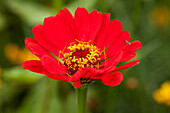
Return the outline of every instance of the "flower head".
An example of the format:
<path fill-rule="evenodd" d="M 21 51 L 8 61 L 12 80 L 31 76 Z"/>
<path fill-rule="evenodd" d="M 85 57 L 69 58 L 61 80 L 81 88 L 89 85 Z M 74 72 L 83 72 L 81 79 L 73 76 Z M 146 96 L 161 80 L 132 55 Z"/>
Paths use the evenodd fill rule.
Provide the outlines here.
<path fill-rule="evenodd" d="M 170 81 L 167 81 L 163 83 L 160 88 L 156 90 L 153 94 L 153 96 L 154 100 L 161 104 L 166 104 L 164 105 L 170 106 Z"/>
<path fill-rule="evenodd" d="M 26 47 L 34 54 L 40 58 L 40 61 L 34 60 L 27 61 L 22 64 L 23 68 L 34 72 L 41 73 L 53 79 L 57 80 L 61 80 L 70 82 L 74 82 L 74 87 L 80 88 L 82 84 L 88 84 L 93 81 L 97 79 L 101 79 L 104 85 L 113 86 L 120 84 L 123 79 L 122 73 L 116 71 L 128 68 L 135 65 L 139 63 L 139 60 L 133 61 L 119 67 L 115 66 L 120 62 L 125 62 L 129 60 L 135 56 L 135 51 L 140 48 L 142 48 L 142 45 L 139 41 L 129 42 L 131 38 L 130 37 L 128 31 L 122 31 L 122 25 L 120 21 L 116 20 L 109 21 L 110 19 L 110 14 L 108 13 L 103 14 L 95 10 L 89 13 L 85 8 L 77 8 L 74 17 L 71 14 L 67 9 L 60 10 L 60 11 L 56 16 L 52 16 L 45 19 L 43 25 L 37 25 L 33 27 L 33 33 L 35 40 L 31 38 L 26 38 L 25 41 Z"/>

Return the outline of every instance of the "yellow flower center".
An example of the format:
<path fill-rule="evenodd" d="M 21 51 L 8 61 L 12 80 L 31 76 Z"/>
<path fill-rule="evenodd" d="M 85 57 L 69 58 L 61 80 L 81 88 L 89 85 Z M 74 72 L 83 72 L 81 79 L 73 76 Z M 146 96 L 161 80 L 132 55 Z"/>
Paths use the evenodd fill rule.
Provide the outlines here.
<path fill-rule="evenodd" d="M 66 48 L 71 52 L 67 53 L 62 53 L 64 54 L 64 58 L 61 59 L 64 61 L 64 64 L 68 69 L 70 73 L 70 74 L 74 74 L 75 72 L 81 68 L 87 67 L 96 68 L 98 69 L 99 67 L 99 63 L 100 59 L 99 57 L 101 54 L 99 50 L 100 49 L 95 46 L 91 44 L 90 46 L 89 42 L 82 42 L 77 40 L 77 43 L 74 43 L 72 44 L 68 47 Z"/>

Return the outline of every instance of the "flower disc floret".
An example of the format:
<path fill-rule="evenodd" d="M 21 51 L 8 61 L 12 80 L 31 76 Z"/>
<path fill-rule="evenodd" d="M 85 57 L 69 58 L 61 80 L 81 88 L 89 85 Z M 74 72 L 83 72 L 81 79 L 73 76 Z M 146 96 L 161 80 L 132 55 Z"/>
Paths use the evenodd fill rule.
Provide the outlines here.
<path fill-rule="evenodd" d="M 67 53 L 65 53 L 63 58 L 61 58 L 64 62 L 64 64 L 67 68 L 71 75 L 75 73 L 75 72 L 81 68 L 89 67 L 99 69 L 99 63 L 100 59 L 99 57 L 101 54 L 100 49 L 93 45 L 94 44 L 90 44 L 87 42 L 76 41 L 78 42 L 71 45 L 68 47 L 66 48 L 70 51 Z"/>

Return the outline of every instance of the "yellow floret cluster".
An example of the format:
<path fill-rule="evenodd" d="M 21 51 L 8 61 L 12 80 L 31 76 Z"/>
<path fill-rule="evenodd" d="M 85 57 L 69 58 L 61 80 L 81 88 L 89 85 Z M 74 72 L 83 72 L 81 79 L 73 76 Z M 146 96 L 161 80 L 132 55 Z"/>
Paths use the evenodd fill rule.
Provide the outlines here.
<path fill-rule="evenodd" d="M 160 88 L 156 90 L 153 94 L 153 96 L 154 100 L 161 104 L 165 104 L 165 105 L 170 107 L 170 81 L 167 81 L 163 83 Z"/>
<path fill-rule="evenodd" d="M 91 44 L 91 45 L 86 42 L 79 42 L 78 44 L 74 44 L 68 47 L 67 49 L 71 50 L 70 51 L 69 53 L 65 53 L 64 55 L 64 59 L 62 60 L 66 63 L 65 64 L 69 70 L 75 71 L 81 68 L 87 67 L 98 68 L 99 68 L 99 63 L 100 57 L 99 59 L 100 54 L 99 49 L 95 46 Z"/>

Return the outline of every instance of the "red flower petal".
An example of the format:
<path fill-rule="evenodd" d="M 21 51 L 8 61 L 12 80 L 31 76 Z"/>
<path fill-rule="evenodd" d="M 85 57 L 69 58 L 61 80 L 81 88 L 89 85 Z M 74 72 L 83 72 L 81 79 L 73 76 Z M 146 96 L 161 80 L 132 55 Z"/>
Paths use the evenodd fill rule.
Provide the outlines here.
<path fill-rule="evenodd" d="M 104 49 L 105 46 L 106 48 L 109 44 L 109 46 L 114 42 L 112 41 L 116 41 L 119 37 L 119 36 L 122 31 L 122 25 L 120 21 L 118 20 L 112 20 L 106 27 L 102 32 L 102 35 L 101 33 L 97 40 L 96 45 L 96 46 L 102 48 L 100 49 Z"/>
<path fill-rule="evenodd" d="M 22 62 L 22 67 L 25 69 L 29 70 L 33 72 L 40 73 L 45 75 L 52 79 L 65 81 L 69 81 L 67 80 L 71 78 L 68 76 L 61 75 L 57 74 L 50 74 L 42 65 L 41 61 L 33 60 L 29 60 L 31 61 L 27 61 L 23 63 Z"/>
<path fill-rule="evenodd" d="M 130 53 L 126 52 L 127 53 L 123 54 L 122 59 L 121 58 L 120 62 L 125 62 L 131 59 L 136 56 L 136 53 L 134 52 L 128 52 Z"/>
<path fill-rule="evenodd" d="M 125 49 L 123 50 L 124 52 L 123 56 L 120 62 L 125 62 L 136 56 L 135 50 L 136 51 L 138 49 L 142 48 L 142 45 L 140 41 L 133 41 L 130 45 L 126 45 Z"/>
<path fill-rule="evenodd" d="M 82 67 L 81 69 L 79 69 L 76 73 L 72 75 L 68 82 L 71 82 L 76 81 L 80 79 L 84 73 L 84 71 Z"/>
<path fill-rule="evenodd" d="M 103 47 L 107 47 L 109 44 L 109 46 L 114 43 L 118 40 L 119 36 L 122 32 L 122 25 L 120 21 L 118 20 L 112 20 L 109 24 L 106 30 L 105 38 L 103 39 L 105 39 L 103 43 Z"/>
<path fill-rule="evenodd" d="M 81 77 L 86 78 L 91 78 L 89 77 L 96 74 L 98 74 L 94 72 L 93 68 L 87 67 L 85 68 L 81 68 L 74 74 L 72 76 L 69 81 L 70 82 L 76 81 L 80 79 Z"/>
<path fill-rule="evenodd" d="M 141 62 L 139 60 L 135 60 L 135 61 L 130 62 L 126 64 L 115 68 L 114 71 L 117 71 L 129 68 L 129 67 L 139 64 Z"/>
<path fill-rule="evenodd" d="M 124 42 L 125 40 L 128 41 L 132 38 L 130 37 L 128 31 L 123 31 L 119 37 L 116 38 L 118 39 L 114 39 L 116 40 L 111 43 L 106 51 L 106 56 L 108 57 L 113 56 L 117 53 L 121 51 L 125 46 L 126 43 Z"/>
<path fill-rule="evenodd" d="M 108 86 L 114 86 L 118 85 L 122 82 L 123 78 L 123 74 L 119 72 L 116 72 L 112 73 L 106 73 L 102 78 L 103 85 L 104 84 Z"/>
<path fill-rule="evenodd" d="M 23 69 L 27 69 L 33 72 L 44 74 L 46 73 L 46 72 L 40 61 L 36 60 L 28 60 L 30 61 L 25 61 L 25 62 L 21 64 L 23 68 Z"/>
<path fill-rule="evenodd" d="M 135 51 L 141 48 L 142 48 L 142 43 L 140 41 L 136 40 L 137 41 L 133 41 L 128 47 L 130 48 L 126 48 L 130 50 L 128 51 Z"/>
<path fill-rule="evenodd" d="M 68 76 L 66 76 L 58 74 L 51 74 L 49 73 L 45 75 L 52 79 L 57 80 L 67 81 L 71 78 Z"/>
<path fill-rule="evenodd" d="M 51 52 L 57 56 L 58 56 L 59 51 L 58 53 L 59 47 L 58 49 L 57 45 L 53 44 L 53 41 L 49 40 L 45 34 L 44 35 L 43 26 L 39 24 L 35 26 L 34 26 L 32 30 L 33 34 L 33 35 L 35 39 L 38 43 L 40 45 L 42 45 L 40 46 Z"/>
<path fill-rule="evenodd" d="M 65 46 L 69 46 L 71 42 L 76 41 L 74 40 L 75 38 L 75 31 L 73 18 L 71 14 L 67 9 L 62 9 L 64 10 L 60 10 L 60 11 L 56 16 L 52 16 L 47 18 L 45 18 L 43 26 L 43 29 L 48 40 L 54 44 L 52 45 L 56 45 L 61 51 Z M 56 49 L 55 47 L 54 49 Z"/>
<path fill-rule="evenodd" d="M 80 88 L 81 87 L 81 83 L 79 79 L 78 81 L 75 81 L 73 85 L 77 88 Z"/>
<path fill-rule="evenodd" d="M 26 48 L 27 48 L 34 54 L 40 58 L 44 55 L 50 55 L 49 52 L 48 52 L 44 49 L 38 44 L 37 43 L 34 39 L 30 38 L 26 38 L 25 40 L 25 44 Z"/>
<path fill-rule="evenodd" d="M 101 16 L 103 16 L 102 23 L 101 30 L 105 28 L 109 23 L 110 19 L 110 15 L 112 15 L 110 13 L 106 13 Z"/>
<path fill-rule="evenodd" d="M 102 70 L 89 67 L 86 68 L 83 68 L 84 72 L 82 75 L 83 78 L 89 78 L 94 79 L 95 78 L 96 80 L 96 77 L 93 77 L 98 75 L 105 72 Z"/>
<path fill-rule="evenodd" d="M 108 26 L 110 19 L 110 13 L 106 13 L 102 15 L 102 23 L 99 31 L 94 41 L 94 45 L 95 43 L 97 47 L 101 47 L 100 46 L 101 41 L 100 40 L 104 38 L 100 36 L 103 34 L 103 33 L 106 27 L 107 26 Z"/>
<path fill-rule="evenodd" d="M 113 66 L 110 66 L 110 68 L 94 69 L 96 68 L 87 67 L 79 69 L 74 75 L 73 73 L 73 76 L 69 79 L 69 83 L 70 82 L 76 81 L 81 79 L 79 78 L 86 78 L 97 79 L 101 79 L 104 74 L 110 72 L 111 67 Z"/>
<path fill-rule="evenodd" d="M 68 74 L 68 73 L 65 68 L 64 66 L 57 64 L 59 63 L 58 60 L 53 57 L 52 57 L 45 55 L 41 58 L 42 65 L 46 68 L 46 71 L 47 69 L 50 73 L 55 74 Z"/>
<path fill-rule="evenodd" d="M 106 73 L 110 72 L 109 68 L 95 69 L 96 68 L 87 67 L 85 68 L 83 68 L 83 73 L 81 74 L 83 78 L 87 78 L 96 79 L 101 79 L 102 76 Z"/>
<path fill-rule="evenodd" d="M 83 41 L 88 42 L 89 41 L 87 37 L 88 35 L 90 22 L 90 18 L 88 12 L 85 8 L 82 8 L 78 7 L 75 12 L 74 18 L 75 22 L 76 28 L 77 37 L 79 41 Z"/>
<path fill-rule="evenodd" d="M 71 35 L 67 38 L 67 40 L 70 40 L 70 42 L 75 41 L 75 39 L 74 41 L 76 33 L 75 29 L 75 25 L 74 20 L 72 15 L 69 11 L 69 10 L 65 8 L 66 9 L 60 10 L 61 11 L 57 14 L 60 15 L 62 15 L 63 20 L 66 27 L 65 26 L 66 31 Z M 71 39 L 70 37 L 71 36 Z"/>
<path fill-rule="evenodd" d="M 102 13 L 101 12 L 97 12 L 97 10 L 93 10 L 89 15 L 90 15 L 90 20 L 89 33 L 87 38 L 87 42 L 88 40 L 92 40 L 91 41 L 92 44 L 96 36 L 100 29 L 102 22 Z"/>
<path fill-rule="evenodd" d="M 121 58 L 122 58 L 123 52 L 120 52 L 117 54 L 113 57 L 112 57 L 105 62 L 107 62 L 103 69 L 109 70 L 114 69 L 116 65 L 120 62 Z M 103 63 L 105 63 L 104 61 Z"/>
<path fill-rule="evenodd" d="M 93 68 L 89 67 L 85 67 L 87 68 L 82 68 L 80 69 L 74 74 L 72 76 L 69 80 L 69 82 L 71 82 L 75 81 L 80 80 L 81 77 L 84 78 L 99 79 L 101 78 L 103 72 L 104 73 L 108 70 L 98 69 Z"/>

